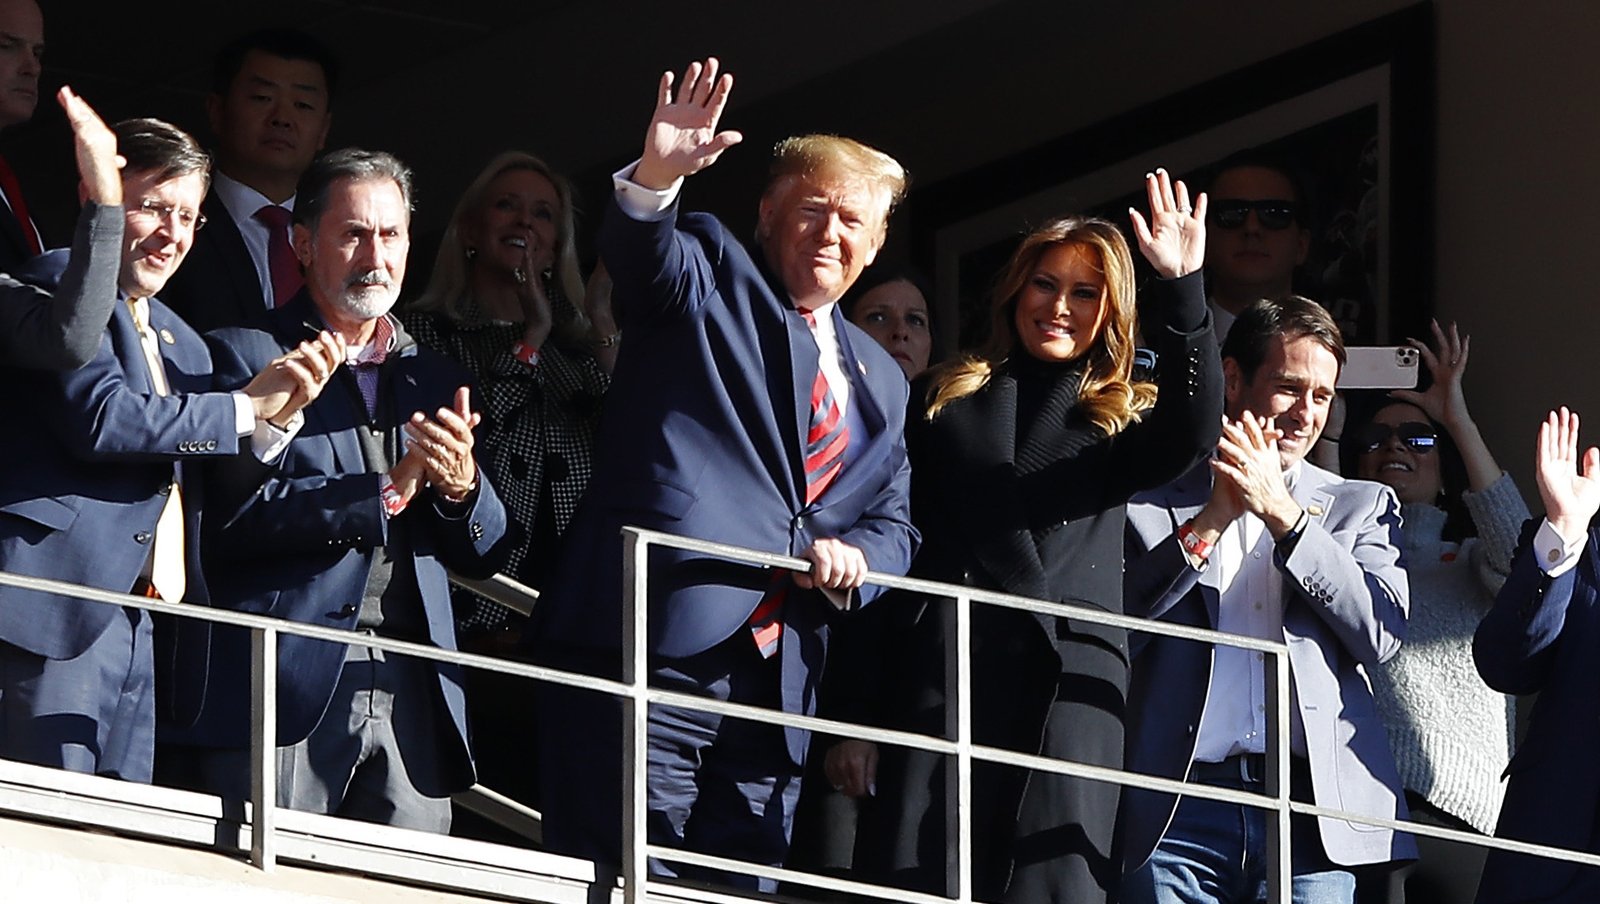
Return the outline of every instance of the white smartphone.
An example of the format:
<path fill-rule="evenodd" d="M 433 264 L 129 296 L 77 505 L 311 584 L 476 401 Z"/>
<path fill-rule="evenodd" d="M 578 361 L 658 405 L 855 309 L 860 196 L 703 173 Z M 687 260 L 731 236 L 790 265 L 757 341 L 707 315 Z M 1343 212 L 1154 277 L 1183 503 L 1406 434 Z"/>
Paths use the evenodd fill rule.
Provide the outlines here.
<path fill-rule="evenodd" d="M 1384 346 L 1362 347 L 1346 347 L 1347 360 L 1341 371 L 1336 385 L 1338 389 L 1413 389 L 1418 385 L 1420 357 L 1417 349 L 1409 346 Z"/>

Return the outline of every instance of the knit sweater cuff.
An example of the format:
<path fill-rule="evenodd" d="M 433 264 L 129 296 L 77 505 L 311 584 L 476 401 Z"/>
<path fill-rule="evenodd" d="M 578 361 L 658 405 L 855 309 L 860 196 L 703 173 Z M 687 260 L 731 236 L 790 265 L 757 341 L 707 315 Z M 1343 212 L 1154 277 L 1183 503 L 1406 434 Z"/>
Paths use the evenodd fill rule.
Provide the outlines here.
<path fill-rule="evenodd" d="M 1509 573 L 1511 561 L 1522 526 L 1530 516 L 1527 506 L 1511 477 L 1503 472 L 1497 480 L 1480 492 L 1463 491 L 1462 499 L 1477 529 L 1480 543 L 1492 569 L 1501 574 Z"/>

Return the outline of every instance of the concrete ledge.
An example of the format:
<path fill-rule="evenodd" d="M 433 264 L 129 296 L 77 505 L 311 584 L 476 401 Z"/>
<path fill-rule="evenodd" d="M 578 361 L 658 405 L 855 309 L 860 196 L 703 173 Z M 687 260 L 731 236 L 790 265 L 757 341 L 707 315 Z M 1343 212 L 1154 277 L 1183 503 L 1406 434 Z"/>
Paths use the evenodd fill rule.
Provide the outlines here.
<path fill-rule="evenodd" d="M 387 904 L 409 904 L 486 901 L 492 899 L 419 889 L 352 875 L 282 866 L 268 875 L 241 860 L 213 852 L 125 838 L 82 829 L 74 829 L 0 817 L 0 899 L 23 902 L 72 902 L 76 904 L 173 904 L 226 901 L 230 904 L 298 904 L 383 901 Z"/>

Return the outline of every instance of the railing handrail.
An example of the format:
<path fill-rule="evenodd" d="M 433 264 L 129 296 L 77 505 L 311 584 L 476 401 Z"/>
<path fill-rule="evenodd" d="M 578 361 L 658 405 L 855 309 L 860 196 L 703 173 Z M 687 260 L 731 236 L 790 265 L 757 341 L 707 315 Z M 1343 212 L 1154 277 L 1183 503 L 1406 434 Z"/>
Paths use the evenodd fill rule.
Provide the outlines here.
<path fill-rule="evenodd" d="M 1535 856 L 1600 867 L 1599 854 L 1301 803 L 1281 797 L 1207 785 L 991 747 L 919 733 L 882 728 L 728 702 L 646 686 L 642 695 L 651 703 L 702 709 L 728 716 L 912 748 L 1161 792 L 1199 797 L 1260 808 L 1333 819 L 1438 838 L 1472 846 Z M 388 652 L 600 692 L 626 699 L 640 690 L 628 682 L 375 635 L 186 602 L 175 603 L 54 580 L 0 571 L 0 586 L 64 595 L 99 603 L 268 632 L 376 648 Z M 1104 611 L 1090 606 L 1040 600 L 959 585 L 872 572 L 866 582 L 888 588 L 1075 619 L 1125 629 L 1247 649 L 1279 657 L 1288 655 L 1284 643 Z M 904 890 L 648 845 L 648 854 L 740 871 L 756 876 L 903 901 L 950 901 L 949 897 L 914 895 Z M 802 572 L 810 569 L 808 560 L 628 526 L 623 534 L 636 538 L 644 549 L 657 544 L 748 564 Z M 501 588 L 521 588 L 507 579 Z M 1289 705 L 1285 694 L 1277 708 Z"/>

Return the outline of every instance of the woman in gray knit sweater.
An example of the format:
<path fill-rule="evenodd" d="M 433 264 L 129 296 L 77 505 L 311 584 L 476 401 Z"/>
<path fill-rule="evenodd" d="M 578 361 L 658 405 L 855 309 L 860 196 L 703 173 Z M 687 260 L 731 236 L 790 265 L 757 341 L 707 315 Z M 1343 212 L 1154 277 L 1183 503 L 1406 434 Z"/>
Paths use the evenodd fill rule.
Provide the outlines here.
<path fill-rule="evenodd" d="M 1468 412 L 1461 385 L 1471 343 L 1452 325 L 1447 332 L 1433 323 L 1434 346 L 1412 340 L 1433 378 L 1426 392 L 1396 391 L 1365 425 L 1346 435 L 1356 456 L 1356 476 L 1391 485 L 1402 504 L 1404 554 L 1412 591 L 1407 640 L 1397 656 L 1374 672 L 1375 693 L 1414 820 L 1487 834 L 1493 832 L 1501 802 L 1501 772 L 1509 758 L 1514 724 L 1513 700 L 1486 687 L 1476 673 L 1471 650 L 1472 635 L 1508 572 L 1518 533 L 1529 512 L 1515 485 L 1495 461 Z M 1482 867 L 1484 850 L 1418 837 L 1422 857 L 1415 868 L 1393 876 L 1388 889 L 1373 889 L 1364 881 L 1361 900 L 1418 903 L 1471 901 Z M 1478 534 L 1458 543 L 1444 539 L 1451 493 L 1457 493 Z M 1442 457 L 1454 446 L 1464 467 L 1466 487 L 1449 486 Z"/>

